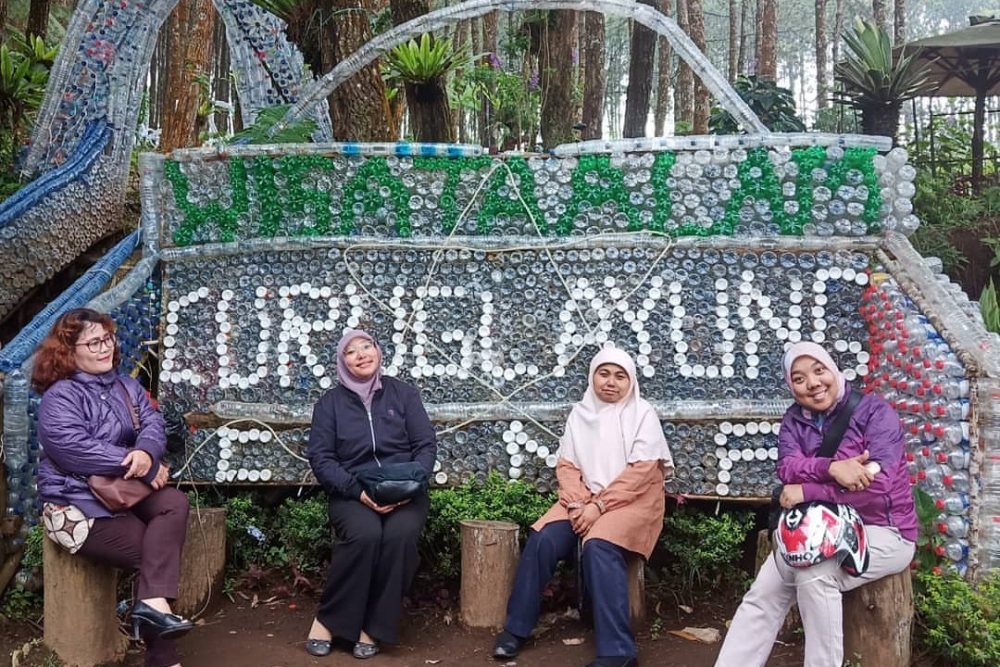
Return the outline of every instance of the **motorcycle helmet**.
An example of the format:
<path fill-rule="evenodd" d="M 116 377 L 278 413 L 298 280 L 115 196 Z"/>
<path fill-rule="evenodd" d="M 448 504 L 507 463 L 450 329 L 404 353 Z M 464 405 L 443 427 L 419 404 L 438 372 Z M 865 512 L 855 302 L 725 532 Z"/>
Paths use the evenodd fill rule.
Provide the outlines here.
<path fill-rule="evenodd" d="M 804 568 L 834 558 L 850 575 L 859 576 L 867 570 L 869 557 L 865 527 L 856 510 L 850 505 L 814 501 L 783 510 L 780 516 L 775 541 L 777 550 L 786 564 L 796 568 Z"/>

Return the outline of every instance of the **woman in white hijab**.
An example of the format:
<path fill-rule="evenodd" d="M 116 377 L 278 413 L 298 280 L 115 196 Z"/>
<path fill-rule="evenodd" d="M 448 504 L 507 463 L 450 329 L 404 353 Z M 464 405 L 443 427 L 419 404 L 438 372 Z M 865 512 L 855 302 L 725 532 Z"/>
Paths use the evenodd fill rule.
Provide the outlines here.
<path fill-rule="evenodd" d="M 640 397 L 634 363 L 626 352 L 606 346 L 591 361 L 588 387 L 584 396 L 571 410 L 558 453 L 557 477 L 559 486 L 559 501 L 535 523 L 520 560 L 503 632 L 497 637 L 493 657 L 506 660 L 516 656 L 538 622 L 542 593 L 561 559 L 571 562 L 582 539 L 582 567 L 587 590 L 592 598 L 597 657 L 588 667 L 635 667 L 638 650 L 630 626 L 626 558 L 629 551 L 649 558 L 662 527 L 664 510 L 663 480 L 673 471 L 673 462 L 658 418 L 651 405 Z"/>

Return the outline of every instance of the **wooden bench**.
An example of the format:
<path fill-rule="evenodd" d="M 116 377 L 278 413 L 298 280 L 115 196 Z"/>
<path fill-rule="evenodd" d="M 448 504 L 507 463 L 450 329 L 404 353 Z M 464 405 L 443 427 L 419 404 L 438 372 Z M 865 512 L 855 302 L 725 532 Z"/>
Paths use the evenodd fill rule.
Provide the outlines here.
<path fill-rule="evenodd" d="M 909 570 L 905 571 L 870 582 L 843 595 L 844 637 L 844 653 L 846 661 L 881 667 L 909 667 L 911 660 L 913 615 L 912 582 Z M 757 572 L 767 557 L 771 557 L 771 546 L 768 529 L 758 532 L 757 557 Z M 785 620 L 783 630 L 788 631 L 800 625 L 801 621 L 797 608 L 793 606 Z"/>
<path fill-rule="evenodd" d="M 45 537 L 43 542 L 44 610 L 44 642 L 69 667 L 92 667 L 123 660 L 127 646 L 127 638 L 119 629 L 117 614 L 119 571 L 70 554 Z M 193 509 L 189 515 L 186 541 L 182 556 L 180 596 L 173 606 L 177 613 L 189 616 L 199 612 L 221 585 L 225 562 L 225 511 L 221 508 L 202 508 L 200 512 Z"/>
<path fill-rule="evenodd" d="M 502 627 L 506 616 L 506 605 L 512 589 L 520 552 L 518 542 L 518 525 L 510 522 L 466 520 L 460 522 L 462 534 L 462 577 L 460 597 L 462 622 L 469 627 Z M 638 554 L 630 554 L 627 559 L 630 615 L 634 627 L 641 626 L 645 619 L 646 609 L 644 569 L 644 560 Z M 587 617 L 586 600 L 580 599 L 580 611 L 583 618 Z"/>

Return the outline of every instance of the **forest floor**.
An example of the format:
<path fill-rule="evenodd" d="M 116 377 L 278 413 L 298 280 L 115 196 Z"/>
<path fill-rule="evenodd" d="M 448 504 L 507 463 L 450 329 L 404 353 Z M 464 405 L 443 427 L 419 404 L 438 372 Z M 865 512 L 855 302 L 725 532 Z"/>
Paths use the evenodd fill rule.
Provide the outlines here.
<path fill-rule="evenodd" d="M 232 600 L 222 596 L 199 619 L 196 629 L 177 641 L 184 667 L 262 667 L 321 666 L 356 664 L 348 646 L 336 647 L 332 655 L 317 659 L 305 653 L 304 642 L 315 608 L 315 597 L 306 595 L 263 599 L 246 594 L 235 594 Z M 513 662 L 503 663 L 492 660 L 493 630 L 464 628 L 457 620 L 458 610 L 452 606 L 407 603 L 400 644 L 385 649 L 371 661 L 371 667 L 481 666 L 554 667 L 582 667 L 594 659 L 593 631 L 584 627 L 574 609 L 545 613 L 536 636 Z M 687 612 L 673 602 L 650 600 L 650 620 L 638 631 L 640 664 L 679 667 L 712 667 L 721 643 L 705 643 L 671 633 L 686 628 L 713 628 L 724 636 L 727 621 L 735 610 L 736 600 L 722 604 L 706 600 Z M 12 665 L 12 660 L 20 667 L 57 667 L 62 664 L 40 643 L 40 624 L 0 620 L 0 666 Z M 776 643 L 767 667 L 791 667 L 802 664 L 802 633 L 793 631 Z M 133 643 L 123 664 L 127 667 L 139 667 L 144 663 L 141 647 Z"/>

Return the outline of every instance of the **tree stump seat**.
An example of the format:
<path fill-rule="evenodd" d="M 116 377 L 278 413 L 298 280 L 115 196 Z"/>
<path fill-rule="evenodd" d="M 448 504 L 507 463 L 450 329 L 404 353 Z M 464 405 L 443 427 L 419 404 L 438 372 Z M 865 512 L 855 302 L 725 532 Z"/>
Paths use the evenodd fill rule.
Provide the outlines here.
<path fill-rule="evenodd" d="M 112 567 L 95 563 L 86 558 L 70 554 L 46 537 L 43 541 L 44 615 L 44 642 L 69 667 L 92 667 L 121 661 L 125 655 L 128 639 L 120 630 L 117 614 L 118 595 L 117 590 L 119 571 Z M 221 508 L 192 509 L 188 519 L 187 536 L 183 552 L 179 596 L 173 607 L 176 613 L 190 617 L 201 610 L 220 586 L 225 563 L 225 510 Z"/>

